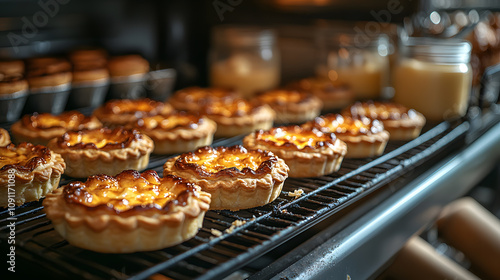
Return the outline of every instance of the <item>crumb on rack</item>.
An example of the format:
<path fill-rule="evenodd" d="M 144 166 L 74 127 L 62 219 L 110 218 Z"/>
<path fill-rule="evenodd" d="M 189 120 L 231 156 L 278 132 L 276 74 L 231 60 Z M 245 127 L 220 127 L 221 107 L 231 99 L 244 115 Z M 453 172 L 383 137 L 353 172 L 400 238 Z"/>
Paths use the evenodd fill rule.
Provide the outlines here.
<path fill-rule="evenodd" d="M 231 226 L 227 229 L 224 231 L 227 233 L 232 233 L 235 228 L 243 225 L 247 222 L 243 220 L 236 220 L 234 221 L 233 221 Z"/>
<path fill-rule="evenodd" d="M 222 234 L 222 232 L 216 229 L 211 229 L 211 234 L 217 237 L 221 236 Z"/>
<path fill-rule="evenodd" d="M 296 199 L 297 198 L 303 195 L 304 193 L 305 192 L 301 189 L 297 189 L 292 192 L 288 192 L 288 196 L 293 197 Z"/>

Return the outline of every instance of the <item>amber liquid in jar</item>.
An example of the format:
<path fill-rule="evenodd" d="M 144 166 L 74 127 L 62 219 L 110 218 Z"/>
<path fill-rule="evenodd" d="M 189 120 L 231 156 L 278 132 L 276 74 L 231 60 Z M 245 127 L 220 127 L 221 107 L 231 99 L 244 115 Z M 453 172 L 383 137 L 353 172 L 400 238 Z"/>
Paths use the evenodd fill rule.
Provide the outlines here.
<path fill-rule="evenodd" d="M 408 46 L 409 52 L 400 61 L 394 71 L 393 83 L 395 92 L 394 101 L 421 112 L 429 121 L 440 121 L 458 118 L 466 115 L 472 80 L 472 72 L 469 64 L 470 54 L 470 44 L 461 41 L 457 42 L 423 39 L 412 41 L 415 45 Z"/>
<path fill-rule="evenodd" d="M 255 27 L 231 26 L 222 26 L 214 29 L 212 40 L 212 46 L 210 54 L 210 82 L 212 86 L 238 90 L 244 97 L 249 97 L 259 92 L 275 88 L 279 85 L 281 72 L 280 69 L 280 58 L 278 49 L 276 45 L 276 36 L 272 30 Z"/>

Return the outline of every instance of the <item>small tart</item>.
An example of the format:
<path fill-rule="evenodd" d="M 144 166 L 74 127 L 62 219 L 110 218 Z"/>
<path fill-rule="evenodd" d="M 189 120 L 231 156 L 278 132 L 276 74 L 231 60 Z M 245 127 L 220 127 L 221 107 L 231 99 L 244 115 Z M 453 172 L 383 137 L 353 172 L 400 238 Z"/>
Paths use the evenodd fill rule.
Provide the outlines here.
<path fill-rule="evenodd" d="M 49 194 L 43 203 L 47 217 L 52 223 L 56 231 L 72 245 L 82 248 L 103 253 L 129 253 L 133 252 L 157 250 L 180 243 L 195 236 L 202 224 L 203 218 L 209 207 L 210 199 L 210 194 L 201 191 L 200 187 L 174 176 L 167 176 L 160 178 L 155 171 L 149 170 L 142 173 L 136 171 L 126 170 L 114 177 L 106 175 L 98 175 L 89 177 L 86 182 L 73 182 L 60 188 Z"/>
<path fill-rule="evenodd" d="M 61 85 L 70 83 L 72 79 L 71 68 L 71 64 L 67 61 L 63 59 L 57 58 L 45 57 L 47 58 L 36 58 L 28 60 L 27 67 L 27 80 L 31 89 L 47 87 L 53 87 Z"/>
<path fill-rule="evenodd" d="M 318 117 L 314 120 L 303 125 L 303 127 L 310 128 L 316 128 L 326 133 L 333 133 L 341 140 L 347 144 L 347 151 L 346 158 L 361 158 L 377 156 L 381 155 L 384 151 L 389 139 L 389 133 L 384 130 L 383 124 L 379 121 L 363 117 L 359 118 L 353 118 L 349 116 L 343 116 L 339 114 L 330 114 Z"/>
<path fill-rule="evenodd" d="M 127 99 L 111 100 L 107 102 L 102 106 L 96 109 L 93 113 L 105 126 L 113 127 L 126 125 L 136 121 L 140 118 L 148 116 L 160 115 L 161 114 L 165 115 L 174 111 L 171 105 L 167 103 L 155 101 L 147 98 L 143 99 L 135 100 Z"/>
<path fill-rule="evenodd" d="M 57 138 L 52 139 L 48 144 L 48 147 L 60 154 L 64 159 L 67 165 L 65 174 L 71 177 L 82 178 L 97 174 L 103 174 L 114 175 L 124 170 L 129 169 L 142 170 L 146 168 L 149 162 L 149 157 L 154 147 L 153 141 L 147 136 L 136 130 L 127 130 L 123 128 L 116 128 L 114 129 L 104 128 L 90 130 L 70 131 Z"/>
<path fill-rule="evenodd" d="M 73 64 L 77 64 L 84 63 L 90 61 L 96 61 L 107 60 L 108 54 L 105 49 L 97 48 L 82 48 L 84 49 L 79 49 L 71 51 L 68 56 L 70 60 Z"/>
<path fill-rule="evenodd" d="M 167 161 L 164 166 L 164 174 L 173 174 L 184 178 L 200 186 L 205 191 L 212 195 L 211 209 L 221 210 L 226 209 L 234 211 L 265 205 L 273 201 L 279 196 L 285 180 L 288 176 L 289 169 L 283 160 L 268 151 L 256 150 L 248 150 L 241 146 L 223 147 L 214 148 L 206 146 L 189 153 L 185 153 Z"/>
<path fill-rule="evenodd" d="M 2 147 L 6 146 L 11 143 L 10 135 L 9 135 L 8 131 L 2 128 L 0 128 L 0 147 Z"/>
<path fill-rule="evenodd" d="M 207 118 L 181 112 L 169 114 L 165 116 L 161 115 L 146 117 L 138 120 L 135 126 L 136 128 L 153 139 L 155 146 L 154 153 L 161 154 L 167 154 L 180 153 L 190 151 L 199 147 L 212 144 L 214 134 L 217 126 L 215 122 Z"/>
<path fill-rule="evenodd" d="M 10 95 L 11 94 L 23 91 L 25 91 L 28 89 L 28 85 L 27 81 L 23 78 L 22 74 L 17 74 L 5 75 L 1 73 L 0 74 L 0 96 Z"/>
<path fill-rule="evenodd" d="M 108 65 L 109 72 L 111 77 L 121 77 L 134 75 L 139 74 L 144 74 L 149 72 L 149 62 L 139 55 L 125 55 L 113 57 L 109 60 Z"/>
<path fill-rule="evenodd" d="M 109 80 L 109 73 L 107 69 L 105 68 L 100 68 L 86 67 L 88 66 L 82 67 L 76 67 L 75 65 L 73 72 L 73 77 L 72 84 L 76 84 L 84 82 L 103 81 L 105 81 Z"/>
<path fill-rule="evenodd" d="M 12 207 L 12 204 L 21 205 L 27 202 L 39 200 L 58 186 L 61 175 L 64 171 L 66 164 L 60 155 L 43 146 L 26 143 L 22 143 L 17 146 L 10 144 L 5 147 L 0 147 L 0 207 Z"/>
<path fill-rule="evenodd" d="M 259 149 L 271 151 L 284 160 L 290 169 L 289 173 L 290 177 L 311 177 L 324 175 L 337 171 L 340 167 L 342 161 L 347 152 L 347 147 L 345 143 L 337 138 L 333 133 L 324 133 L 316 129 L 312 129 L 302 128 L 298 126 L 286 126 L 284 127 L 277 127 L 266 131 L 260 130 L 250 134 L 243 139 L 244 146 L 250 149 Z"/>
<path fill-rule="evenodd" d="M 290 88 L 295 89 L 301 91 L 308 92 L 319 98 L 323 103 L 323 110 L 331 110 L 340 109 L 344 108 L 353 102 L 355 98 L 354 92 L 346 85 L 339 86 L 335 86 L 331 80 L 327 78 L 317 77 L 311 77 L 300 80 L 289 85 Z"/>
<path fill-rule="evenodd" d="M 216 100 L 231 100 L 239 97 L 238 92 L 234 90 L 219 88 L 209 88 L 193 87 L 189 87 L 178 91 L 169 99 L 169 103 L 177 110 L 193 111 L 197 111 L 209 103 Z"/>
<path fill-rule="evenodd" d="M 45 145 L 53 138 L 58 137 L 68 131 L 74 130 L 91 129 L 102 127 L 102 123 L 95 117 L 88 117 L 77 111 L 69 111 L 56 116 L 49 113 L 44 113 L 40 114 L 36 113 L 32 115 L 26 115 L 12 125 L 11 130 L 14 137 L 17 142 L 29 142 L 35 144 Z"/>
<path fill-rule="evenodd" d="M 383 123 L 384 127 L 390 134 L 390 140 L 410 140 L 419 136 L 426 121 L 425 117 L 420 113 L 413 109 L 409 109 L 402 105 L 394 103 L 368 102 L 357 102 L 343 111 L 342 114 L 348 116 L 358 117 L 362 116 L 379 120 Z"/>
<path fill-rule="evenodd" d="M 280 123 L 302 123 L 313 119 L 319 115 L 323 105 L 320 99 L 308 93 L 293 90 L 279 89 L 268 91 L 257 96 L 256 99 L 262 104 L 268 104 L 276 113 L 276 121 Z"/>
<path fill-rule="evenodd" d="M 25 71 L 25 66 L 23 61 L 21 60 L 13 60 L 9 61 L 0 61 L 0 73 L 1 73 L 5 75 L 16 75 L 20 74 L 22 75 Z"/>
<path fill-rule="evenodd" d="M 232 100 L 218 100 L 210 102 L 201 109 L 201 114 L 205 115 L 217 123 L 217 130 L 215 134 L 216 137 L 230 137 L 243 134 L 247 134 L 259 129 L 268 129 L 272 127 L 275 116 L 275 112 L 267 105 L 252 103 L 244 99 L 234 99 Z"/>

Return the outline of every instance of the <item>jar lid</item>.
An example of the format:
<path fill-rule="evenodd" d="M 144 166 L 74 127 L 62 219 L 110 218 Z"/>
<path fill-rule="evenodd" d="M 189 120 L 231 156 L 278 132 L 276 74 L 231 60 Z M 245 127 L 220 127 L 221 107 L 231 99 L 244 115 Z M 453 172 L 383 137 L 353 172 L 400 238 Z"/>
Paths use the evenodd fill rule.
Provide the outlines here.
<path fill-rule="evenodd" d="M 471 46 L 468 41 L 459 39 L 444 39 L 421 37 L 410 37 L 407 41 L 403 43 L 404 49 L 406 49 L 409 55 L 418 58 L 435 62 L 444 63 L 466 63 L 470 62 Z"/>
<path fill-rule="evenodd" d="M 212 46 L 228 46 L 239 47 L 260 46 L 273 45 L 276 41 L 276 35 L 274 31 L 275 30 L 254 26 L 221 25 L 213 28 L 212 33 Z"/>

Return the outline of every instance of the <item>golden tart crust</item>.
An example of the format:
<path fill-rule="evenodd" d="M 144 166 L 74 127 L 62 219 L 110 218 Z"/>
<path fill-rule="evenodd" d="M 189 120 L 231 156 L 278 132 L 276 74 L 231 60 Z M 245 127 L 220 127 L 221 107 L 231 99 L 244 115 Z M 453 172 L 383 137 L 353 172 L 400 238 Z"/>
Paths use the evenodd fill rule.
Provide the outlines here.
<path fill-rule="evenodd" d="M 164 115 L 173 112 L 173 108 L 170 104 L 156 101 L 147 98 L 135 100 L 127 99 L 111 100 L 107 102 L 102 106 L 96 109 L 93 113 L 104 125 L 109 127 L 122 126 L 132 123 L 143 117 L 163 114 Z"/>
<path fill-rule="evenodd" d="M 2 128 L 0 128 L 0 147 L 2 147 L 6 146 L 11 143 L 10 135 L 9 135 L 8 131 Z"/>
<path fill-rule="evenodd" d="M 2 73 L 5 75 L 12 75 L 23 74 L 25 71 L 25 66 L 23 61 L 21 60 L 12 60 L 10 61 L 0 61 L 0 73 Z"/>
<path fill-rule="evenodd" d="M 154 154 L 169 154 L 180 153 L 190 151 L 200 147 L 212 144 L 214 134 L 216 130 L 217 126 L 215 122 L 207 118 L 181 112 L 165 115 L 159 115 L 142 118 L 138 120 L 135 126 L 138 130 L 152 138 L 155 144 Z"/>
<path fill-rule="evenodd" d="M 345 143 L 337 138 L 333 133 L 324 133 L 315 129 L 308 129 L 297 126 L 286 126 L 284 127 L 276 127 L 267 131 L 261 130 L 257 131 L 246 136 L 243 140 L 244 146 L 250 149 L 259 149 L 271 151 L 286 162 L 290 169 L 289 173 L 290 177 L 310 177 L 319 176 L 332 173 L 339 169 L 342 161 L 347 152 L 347 147 Z"/>
<path fill-rule="evenodd" d="M 35 144 L 45 145 L 53 138 L 58 137 L 68 131 L 74 130 L 91 129 L 102 127 L 102 123 L 95 117 L 87 117 L 81 113 L 76 111 L 69 111 L 56 116 L 49 113 L 44 113 L 40 114 L 36 113 L 32 115 L 26 115 L 12 125 L 11 130 L 15 140 L 18 142 L 29 142 Z"/>
<path fill-rule="evenodd" d="M 70 131 L 57 138 L 52 139 L 48 144 L 51 149 L 60 154 L 64 159 L 67 165 L 65 174 L 72 177 L 82 178 L 97 174 L 103 174 L 114 175 L 124 170 L 129 169 L 142 170 L 146 168 L 149 162 L 149 157 L 154 147 L 153 141 L 147 136 L 136 130 L 127 130 L 123 128 L 116 128 L 114 129 L 104 128 L 98 129 L 74 131 Z"/>
<path fill-rule="evenodd" d="M 43 146 L 37 145 L 36 146 L 29 143 L 22 143 L 17 146 L 10 144 L 5 147 L 0 147 L 0 207 L 6 207 L 12 203 L 16 205 L 21 205 L 27 202 L 39 200 L 58 186 L 61 175 L 64 171 L 66 164 L 60 155 Z M 8 195 L 12 193 L 16 194 L 12 200 Z M 10 179 L 11 183 L 14 178 L 14 184 L 8 184 Z M 13 188 L 14 190 L 9 192 L 9 188 Z"/>
<path fill-rule="evenodd" d="M 28 89 L 28 85 L 27 81 L 23 78 L 22 74 L 18 74 L 6 75 L 0 73 L 0 96 L 11 95 L 9 94 L 17 93 L 21 91 L 25 91 Z"/>
<path fill-rule="evenodd" d="M 390 133 L 390 140 L 410 140 L 418 137 L 426 121 L 425 117 L 420 113 L 413 109 L 409 109 L 402 105 L 394 103 L 370 102 L 357 102 L 342 112 L 343 115 L 350 115 L 354 117 L 363 116 L 373 119 L 379 120 L 384 124 L 384 128 Z"/>
<path fill-rule="evenodd" d="M 239 93 L 234 90 L 219 88 L 211 88 L 191 87 L 187 87 L 189 88 L 182 89 L 174 93 L 174 95 L 169 99 L 169 103 L 177 110 L 191 111 L 195 111 L 199 110 L 204 106 L 213 101 L 218 100 L 224 100 L 229 101 L 239 97 Z"/>
<path fill-rule="evenodd" d="M 203 107 L 201 110 L 201 114 L 205 115 L 217 123 L 217 130 L 215 134 L 216 137 L 230 137 L 243 134 L 247 134 L 259 129 L 267 129 L 272 128 L 275 116 L 275 112 L 267 105 L 256 104 L 244 99 L 235 99 L 231 100 L 218 100 L 211 102 Z"/>
<path fill-rule="evenodd" d="M 149 72 L 149 62 L 140 55 L 125 55 L 121 56 L 112 57 L 108 62 L 108 67 L 111 77 L 121 77 L 134 75 L 139 74 L 144 74 Z"/>
<path fill-rule="evenodd" d="M 285 180 L 288 176 L 288 168 L 284 161 L 268 151 L 256 150 L 248 150 L 241 146 L 223 147 L 214 148 L 206 146 L 189 153 L 182 154 L 167 161 L 164 165 L 164 174 L 171 174 L 182 177 L 200 186 L 205 191 L 212 195 L 211 209 L 219 210 L 226 209 L 233 211 L 261 206 L 272 202 L 279 196 Z"/>
<path fill-rule="evenodd" d="M 377 156 L 381 155 L 384 151 L 389 139 L 389 133 L 384 130 L 383 124 L 379 121 L 363 117 L 359 118 L 353 118 L 349 116 L 343 116 L 339 114 L 329 114 L 318 117 L 314 120 L 303 125 L 303 127 L 310 128 L 316 128 L 326 133 L 334 133 L 338 138 L 347 144 L 347 151 L 346 158 L 361 158 Z"/>
<path fill-rule="evenodd" d="M 322 101 L 318 98 L 308 93 L 296 91 L 296 90 L 277 89 L 275 90 L 267 91 L 257 96 L 256 99 L 262 104 L 268 104 L 276 113 L 276 121 L 280 123 L 301 123 L 312 120 L 319 115 L 323 105 Z"/>
<path fill-rule="evenodd" d="M 167 176 L 160 178 L 155 171 L 148 170 L 142 173 L 135 171 L 127 170 L 114 177 L 106 175 L 98 175 L 89 177 L 86 182 L 73 182 L 60 188 L 49 194 L 43 203 L 47 217 L 52 223 L 56 231 L 72 245 L 82 248 L 103 253 L 129 253 L 133 252 L 157 250 L 180 243 L 195 236 L 202 224 L 204 215 L 209 208 L 210 194 L 201 191 L 200 187 L 174 176 Z"/>
<path fill-rule="evenodd" d="M 31 89 L 47 87 L 52 87 L 70 83 L 72 79 L 71 64 L 67 60 L 59 58 L 46 57 L 44 58 L 36 58 L 28 60 L 27 67 L 27 80 Z"/>
<path fill-rule="evenodd" d="M 335 86 L 331 80 L 327 78 L 317 77 L 311 77 L 300 80 L 289 85 L 289 88 L 294 89 L 301 91 L 308 92 L 319 98 L 323 103 L 323 110 L 331 110 L 340 109 L 344 108 L 353 102 L 355 98 L 355 94 L 349 87 L 345 85 L 341 86 Z"/>

